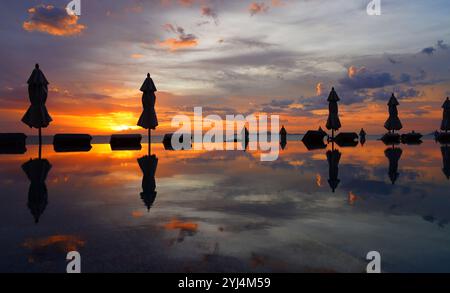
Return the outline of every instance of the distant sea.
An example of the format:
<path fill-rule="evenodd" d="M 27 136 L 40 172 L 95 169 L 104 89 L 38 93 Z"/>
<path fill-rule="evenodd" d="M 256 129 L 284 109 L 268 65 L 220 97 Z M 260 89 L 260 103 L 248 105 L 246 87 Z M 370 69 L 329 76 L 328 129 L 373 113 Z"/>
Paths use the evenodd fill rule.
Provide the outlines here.
<path fill-rule="evenodd" d="M 93 137 L 92 144 L 109 144 L 110 139 L 111 135 L 94 135 Z M 37 145 L 39 140 L 38 141 L 38 136 L 33 135 L 27 137 L 27 145 Z M 301 140 L 304 134 L 289 134 L 288 137 L 288 141 L 297 141 Z M 43 144 L 53 144 L 53 136 L 48 135 L 42 137 Z M 163 135 L 156 135 L 152 137 L 152 143 L 158 143 L 163 141 Z M 378 134 L 376 135 L 367 135 L 367 140 L 377 140 L 383 135 Z M 148 143 L 148 137 L 143 134 L 142 143 Z M 428 139 L 432 138 L 433 134 L 428 134 L 424 136 L 424 139 Z"/>

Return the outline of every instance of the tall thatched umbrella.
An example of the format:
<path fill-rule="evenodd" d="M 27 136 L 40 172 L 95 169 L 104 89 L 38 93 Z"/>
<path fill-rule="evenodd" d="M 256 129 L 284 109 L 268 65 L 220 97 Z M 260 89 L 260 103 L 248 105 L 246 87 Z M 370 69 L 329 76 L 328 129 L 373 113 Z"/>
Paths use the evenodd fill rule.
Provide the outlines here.
<path fill-rule="evenodd" d="M 341 154 L 338 149 L 334 149 L 334 142 L 333 145 L 332 150 L 327 152 L 327 159 L 329 167 L 329 177 L 328 182 L 333 192 L 334 193 L 338 186 L 340 182 L 338 178 L 339 172 L 339 163 L 341 158 Z"/>
<path fill-rule="evenodd" d="M 30 181 L 28 196 L 28 206 L 35 220 L 35 223 L 38 223 L 41 215 L 42 215 L 47 205 L 48 201 L 48 193 L 45 181 L 49 172 L 52 167 L 48 160 L 39 158 L 37 159 L 31 160 L 23 164 L 22 168 L 25 173 Z"/>
<path fill-rule="evenodd" d="M 393 144 L 392 148 L 389 148 L 385 150 L 385 156 L 388 158 L 389 162 L 389 177 L 393 185 L 395 184 L 400 174 L 399 174 L 398 170 L 399 160 L 401 159 L 402 153 L 402 149 L 400 148 L 396 148 Z"/>
<path fill-rule="evenodd" d="M 41 128 L 47 128 L 52 120 L 46 108 L 45 104 L 47 100 L 48 94 L 48 85 L 49 83 L 43 73 L 40 69 L 38 64 L 36 64 L 35 68 L 27 82 L 28 86 L 29 99 L 31 103 L 31 105 L 22 119 L 22 122 L 29 126 L 31 128 L 35 128 L 39 129 L 39 144 L 42 144 L 41 132 Z"/>
<path fill-rule="evenodd" d="M 328 98 L 329 106 L 329 114 L 326 126 L 328 130 L 332 130 L 332 137 L 334 140 L 334 132 L 340 129 L 341 127 L 341 123 L 339 117 L 338 101 L 340 101 L 340 100 L 334 88 L 333 86 L 332 91 L 331 91 Z"/>
<path fill-rule="evenodd" d="M 400 130 L 403 128 L 402 124 L 399 118 L 397 107 L 400 104 L 393 93 L 388 103 L 389 109 L 389 117 L 385 123 L 384 127 L 390 132 L 392 132 Z"/>
<path fill-rule="evenodd" d="M 450 179 L 450 147 L 447 145 L 441 147 L 442 156 L 443 162 L 443 169 L 442 169 L 447 179 Z"/>
<path fill-rule="evenodd" d="M 441 126 L 441 130 L 446 132 L 447 133 L 450 129 L 450 100 L 448 96 L 442 107 L 444 109 L 443 112 L 443 117 Z"/>
<path fill-rule="evenodd" d="M 140 89 L 143 93 L 142 97 L 143 111 L 138 121 L 137 125 L 145 129 L 148 129 L 149 141 L 149 152 L 150 154 L 151 142 L 151 130 L 155 130 L 158 125 L 158 122 L 155 109 L 156 98 L 156 94 L 157 90 L 155 85 L 149 73 L 148 73 L 146 78 L 143 84 Z"/>
<path fill-rule="evenodd" d="M 150 156 L 145 156 L 139 159 L 138 158 L 138 163 L 143 173 L 142 187 L 143 191 L 140 193 L 141 197 L 149 212 L 156 198 L 157 193 L 156 190 L 156 184 L 155 175 L 158 163 L 158 158 L 154 155 Z"/>

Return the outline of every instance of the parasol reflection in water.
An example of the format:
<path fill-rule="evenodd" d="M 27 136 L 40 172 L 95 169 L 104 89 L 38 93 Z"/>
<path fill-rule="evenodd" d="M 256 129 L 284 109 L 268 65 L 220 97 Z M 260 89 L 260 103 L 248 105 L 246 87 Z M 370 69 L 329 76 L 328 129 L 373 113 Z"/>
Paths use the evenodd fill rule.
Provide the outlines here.
<path fill-rule="evenodd" d="M 39 223 L 40 217 L 44 212 L 47 206 L 48 202 L 48 192 L 46 184 L 46 180 L 49 173 L 52 167 L 48 160 L 41 158 L 41 151 L 42 147 L 43 146 L 39 145 L 39 158 L 30 160 L 22 165 L 22 168 L 30 182 L 28 194 L 28 203 L 27 205 L 30 211 L 34 218 L 36 224 Z"/>
<path fill-rule="evenodd" d="M 450 179 L 450 147 L 447 145 L 441 147 L 442 158 L 443 162 L 443 168 L 442 170 L 445 175 L 448 178 L 446 179 Z"/>
<path fill-rule="evenodd" d="M 338 180 L 339 174 L 339 164 L 341 157 L 341 152 L 337 149 L 334 148 L 334 143 L 332 143 L 332 150 L 328 151 L 327 152 L 326 154 L 329 167 L 329 177 L 328 182 L 331 188 L 333 193 L 335 192 L 340 182 L 339 178 Z"/>
<path fill-rule="evenodd" d="M 38 242 L 42 239 L 59 239 L 56 235 L 75 235 L 83 241 L 82 255 L 88 257 L 82 268 L 87 272 L 196 272 L 209 271 L 290 272 L 320 271 L 361 272 L 365 267 L 364 254 L 377 246 L 391 261 L 384 266 L 386 271 L 397 272 L 420 271 L 450 271 L 450 251 L 448 179 L 446 175 L 447 149 L 429 140 L 418 146 L 402 146 L 401 164 L 402 176 L 397 176 L 400 148 L 390 146 L 388 151 L 383 143 L 368 139 L 364 147 L 336 148 L 330 143 L 327 152 L 322 149 L 309 149 L 299 140 L 290 140 L 277 161 L 261 163 L 258 152 L 165 151 L 163 144 L 153 144 L 150 156 L 147 150 L 113 152 L 108 145 L 93 144 L 91 152 L 56 153 L 51 145 L 42 146 L 46 159 L 29 160 L 30 154 L 38 154 L 38 146 L 30 145 L 26 154 L 0 156 L 0 183 L 2 200 L 9 203 L 0 207 L 2 231 L 0 270 L 58 272 L 59 252 L 43 247 L 32 263 L 26 262 L 31 250 L 21 245 L 27 241 Z M 387 157 L 393 155 L 390 172 L 396 180 L 393 187 L 387 174 Z M 42 215 L 48 200 L 46 184 L 51 195 L 51 212 L 46 208 L 44 221 Z M 31 221 L 27 201 L 33 214 L 40 220 L 38 227 Z M 322 178 L 328 178 L 330 185 L 324 186 Z M 29 199 L 15 195 L 28 193 Z M 214 251 L 218 242 L 221 251 Z M 261 260 L 255 265 L 255 257 Z"/>
<path fill-rule="evenodd" d="M 155 176 L 158 163 L 158 158 L 154 155 L 148 155 L 138 159 L 139 166 L 143 173 L 142 186 L 143 190 L 140 195 L 149 212 L 153 205 L 157 195 L 156 188 L 156 183 Z"/>
<path fill-rule="evenodd" d="M 398 147 L 395 147 L 395 145 L 392 145 L 392 148 L 389 148 L 385 150 L 385 156 L 388 158 L 389 162 L 389 169 L 388 173 L 392 184 L 394 185 L 399 177 L 399 173 L 398 169 L 399 165 L 399 162 L 403 153 L 402 149 Z"/>

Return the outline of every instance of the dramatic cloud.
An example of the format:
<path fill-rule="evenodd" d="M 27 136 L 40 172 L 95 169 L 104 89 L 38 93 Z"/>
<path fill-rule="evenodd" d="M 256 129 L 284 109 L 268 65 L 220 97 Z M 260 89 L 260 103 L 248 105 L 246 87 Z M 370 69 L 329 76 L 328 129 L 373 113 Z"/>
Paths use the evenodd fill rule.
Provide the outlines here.
<path fill-rule="evenodd" d="M 194 4 L 195 0 L 178 0 L 179 3 L 184 6 L 192 6 Z"/>
<path fill-rule="evenodd" d="M 446 44 L 445 44 L 444 40 L 438 40 L 436 46 L 437 47 L 432 46 L 422 49 L 421 53 L 429 55 L 433 55 L 438 49 L 441 50 L 448 50 L 449 48 L 450 47 Z"/>
<path fill-rule="evenodd" d="M 421 52 L 421 53 L 429 55 L 431 55 L 437 50 L 433 47 L 426 47 L 428 48 L 424 48 Z"/>
<path fill-rule="evenodd" d="M 390 63 L 393 64 L 397 64 L 401 63 L 397 60 L 391 57 L 389 57 L 387 58 Z"/>
<path fill-rule="evenodd" d="M 169 38 L 163 41 L 157 43 L 162 47 L 166 47 L 172 52 L 183 49 L 195 47 L 198 45 L 198 40 L 196 36 L 192 34 L 186 34 L 184 29 L 181 27 L 176 27 L 171 24 L 166 24 L 164 27 L 166 30 L 175 33 L 177 36 L 177 38 Z"/>
<path fill-rule="evenodd" d="M 376 72 L 370 72 L 363 67 L 359 69 L 353 66 L 351 66 L 348 71 L 348 77 L 340 80 L 340 84 L 350 89 L 356 90 L 361 89 L 366 89 L 381 88 L 389 85 L 393 85 L 397 83 L 395 79 L 390 73 L 384 72 L 380 73 Z"/>
<path fill-rule="evenodd" d="M 204 6 L 201 8 L 201 12 L 202 16 L 211 17 L 214 21 L 217 26 L 218 24 L 218 17 L 217 13 L 214 9 L 209 6 Z"/>
<path fill-rule="evenodd" d="M 40 1 L 8 1 L 0 22 L 3 40 L 0 55 L 5 56 L 0 77 L 0 127 L 9 131 L 35 133 L 21 124 L 20 120 L 29 103 L 25 83 L 35 63 L 39 62 L 53 87 L 48 100 L 49 111 L 55 119 L 48 133 L 88 131 L 102 134 L 135 126 L 142 109 L 140 87 L 146 73 L 150 70 L 159 90 L 157 110 L 161 123 L 158 134 L 172 131 L 170 120 L 177 113 L 192 112 L 192 106 L 202 106 L 214 113 L 248 113 L 262 109 L 280 113 L 283 123 L 297 133 L 326 122 L 326 97 L 334 85 L 342 100 L 342 118 L 347 130 L 365 123 L 369 132 L 377 133 L 382 130 L 386 114 L 386 102 L 392 91 L 408 100 L 402 104 L 402 111 L 412 111 L 424 106 L 431 107 L 427 120 L 417 118 L 416 130 L 440 123 L 442 99 L 450 88 L 449 45 L 450 21 L 443 6 L 416 0 L 405 11 L 403 4 L 391 1 L 381 23 L 365 14 L 365 6 L 346 0 L 325 1 L 255 0 L 235 1 L 213 0 L 140 0 L 124 1 L 103 0 L 99 1 L 83 1 L 82 14 L 79 18 L 68 16 L 62 6 L 37 5 Z M 76 38 L 49 37 L 54 36 L 80 36 Z M 46 1 L 63 5 L 68 2 Z M 190 107 L 179 110 L 181 105 Z"/>
<path fill-rule="evenodd" d="M 286 4 L 285 0 L 272 0 L 271 3 L 273 7 L 281 7 L 285 5 L 286 5 Z"/>
<path fill-rule="evenodd" d="M 251 15 L 253 16 L 257 14 L 265 13 L 269 10 L 269 6 L 268 6 L 264 3 L 252 2 L 249 7 L 248 9 Z"/>
<path fill-rule="evenodd" d="M 133 59 L 140 59 L 144 57 L 144 55 L 140 54 L 132 54 L 129 56 Z"/>
<path fill-rule="evenodd" d="M 443 40 L 439 40 L 437 43 L 438 48 L 444 50 L 450 49 L 448 48 L 450 47 L 446 44 L 445 44 Z"/>
<path fill-rule="evenodd" d="M 394 91 L 397 98 L 400 99 L 415 98 L 421 96 L 422 94 L 420 91 L 414 88 L 408 88 L 404 89 L 396 88 Z M 387 101 L 390 96 L 392 92 L 382 89 L 382 90 L 375 91 L 371 96 L 372 96 L 373 100 L 386 101 Z"/>
<path fill-rule="evenodd" d="M 358 68 L 355 66 L 350 66 L 348 69 L 348 77 L 350 78 L 354 78 L 356 75 L 365 73 L 366 69 L 365 67 Z"/>
<path fill-rule="evenodd" d="M 323 92 L 323 83 L 319 83 L 321 82 L 317 83 L 316 88 L 316 94 L 317 96 L 321 96 Z"/>
<path fill-rule="evenodd" d="M 69 15 L 67 13 L 64 8 L 58 8 L 51 5 L 41 5 L 29 9 L 30 19 L 23 23 L 23 28 L 30 32 L 36 31 L 57 36 L 73 36 L 81 34 L 86 29 L 86 25 L 80 24 L 78 22 L 78 17 Z"/>

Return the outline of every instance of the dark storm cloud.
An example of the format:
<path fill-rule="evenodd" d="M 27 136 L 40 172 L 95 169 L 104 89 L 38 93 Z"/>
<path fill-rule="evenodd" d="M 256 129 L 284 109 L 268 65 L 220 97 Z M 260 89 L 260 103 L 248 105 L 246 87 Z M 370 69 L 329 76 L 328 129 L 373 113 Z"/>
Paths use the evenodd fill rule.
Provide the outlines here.
<path fill-rule="evenodd" d="M 268 48 L 276 46 L 276 44 L 271 43 L 263 41 L 263 37 L 249 37 L 245 38 L 241 37 L 236 37 L 238 38 L 233 38 L 226 40 L 221 40 L 226 44 L 230 44 L 235 47 L 238 48 L 244 46 L 242 47 L 261 49 L 268 49 Z"/>
<path fill-rule="evenodd" d="M 295 101 L 291 99 L 284 99 L 280 100 L 272 100 L 271 103 L 267 104 L 270 106 L 277 107 L 284 107 L 292 105 Z"/>
<path fill-rule="evenodd" d="M 387 86 L 396 84 L 397 82 L 392 74 L 387 72 L 380 72 L 382 73 L 365 71 L 364 72 L 358 73 L 353 76 L 349 76 L 345 78 L 340 80 L 339 83 L 343 86 L 347 88 L 355 90 L 362 89 L 368 89 L 381 88 Z"/>
<path fill-rule="evenodd" d="M 446 44 L 445 44 L 443 40 L 439 40 L 437 43 L 438 48 L 444 50 L 450 49 L 448 48 L 450 47 Z"/>
<path fill-rule="evenodd" d="M 394 64 L 398 64 L 399 62 L 399 61 L 391 57 L 389 57 L 387 58 L 390 63 Z"/>
<path fill-rule="evenodd" d="M 427 47 L 423 49 L 422 49 L 421 53 L 429 55 L 431 55 L 437 50 L 433 47 Z"/>
<path fill-rule="evenodd" d="M 449 47 L 445 42 L 444 40 L 438 40 L 435 46 L 425 47 L 427 48 L 422 49 L 421 53 L 428 55 L 433 55 L 438 49 L 441 50 L 448 50 L 449 48 Z"/>
<path fill-rule="evenodd" d="M 396 88 L 398 89 L 394 89 L 395 94 L 398 99 L 413 98 L 415 98 L 421 96 L 422 94 L 421 92 L 414 88 L 410 88 L 402 89 Z M 384 89 L 374 92 L 371 96 L 373 100 L 386 101 L 388 98 L 392 93 L 387 90 Z"/>

